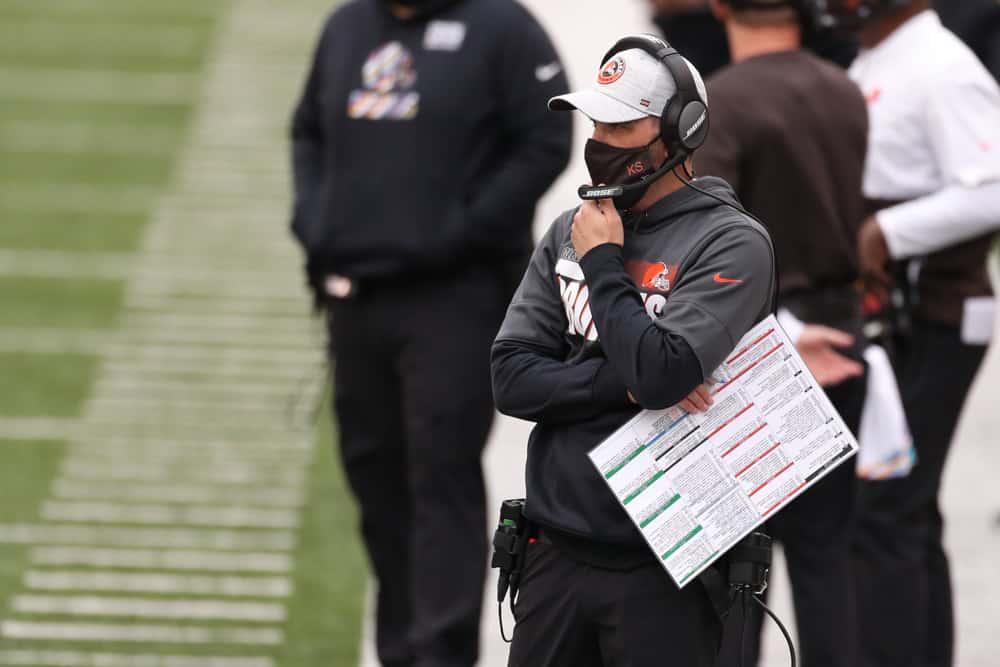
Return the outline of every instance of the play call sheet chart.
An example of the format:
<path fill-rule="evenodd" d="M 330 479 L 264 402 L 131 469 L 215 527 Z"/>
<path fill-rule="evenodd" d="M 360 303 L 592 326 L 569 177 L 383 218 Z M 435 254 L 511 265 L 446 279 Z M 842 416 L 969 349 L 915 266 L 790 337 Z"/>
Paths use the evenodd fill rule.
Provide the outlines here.
<path fill-rule="evenodd" d="M 677 407 L 642 412 L 589 453 L 590 458 L 677 585 L 682 588 L 731 547 L 856 451 L 858 444 L 772 315 L 753 328 L 712 376 L 714 404 L 706 414 L 690 414 Z"/>

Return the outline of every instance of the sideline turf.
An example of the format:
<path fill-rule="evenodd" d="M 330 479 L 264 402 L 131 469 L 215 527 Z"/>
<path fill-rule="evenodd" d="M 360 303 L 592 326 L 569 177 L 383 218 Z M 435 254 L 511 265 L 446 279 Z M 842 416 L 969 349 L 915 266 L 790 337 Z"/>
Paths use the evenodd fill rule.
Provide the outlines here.
<path fill-rule="evenodd" d="M 129 103 L 127 90 L 115 91 L 116 99 L 103 101 L 31 99 L 30 91 L 6 94 L 0 87 L 0 191 L 21 188 L 58 192 L 61 186 L 85 186 L 108 199 L 102 210 L 74 209 L 59 201 L 0 201 L 0 252 L 32 251 L 136 253 L 159 195 L 169 189 L 178 149 L 184 141 L 196 99 L 147 104 Z M 204 71 L 214 29 L 230 3 L 214 0 L 0 0 L 0 71 L 45 72 L 49 77 L 88 71 L 196 75 Z M 324 417 L 308 479 L 310 500 L 304 510 L 294 573 L 295 594 L 289 599 L 285 646 L 255 652 L 272 654 L 280 667 L 346 666 L 356 665 L 363 597 L 369 574 L 359 543 L 355 509 L 345 489 L 328 419 Z M 121 318 L 123 283 L 84 275 L 64 278 L 10 274 L 0 274 L 0 328 L 8 341 L 34 330 L 106 332 L 112 338 Z M 76 354 L 38 354 L 10 349 L 0 352 L 0 418 L 54 418 L 71 420 L 80 415 L 101 361 L 95 356 Z M 0 523 L 35 522 L 67 448 L 64 442 L 0 440 Z M 246 653 L 246 648 L 207 645 L 186 647 L 106 642 L 49 643 L 51 650 L 222 655 Z M 0 544 L 0 615 L 8 613 L 11 594 L 24 591 L 21 580 L 27 565 L 27 547 Z M 149 191 L 135 212 L 115 210 L 116 191 L 132 195 Z M 148 131 L 163 151 L 128 147 L 132 137 Z M 75 139 L 71 145 L 47 146 L 46 126 Z M 115 146 L 95 144 L 91 137 L 123 129 Z M 39 648 L 39 642 L 2 640 L 2 649 Z M 312 37 L 302 39 L 300 52 L 281 57 L 308 59 Z M 120 39 L 108 39 L 119 27 L 130 34 Z M 13 136 L 21 128 L 29 128 L 33 136 Z M 275 154 L 273 160 L 285 162 L 285 154 Z"/>

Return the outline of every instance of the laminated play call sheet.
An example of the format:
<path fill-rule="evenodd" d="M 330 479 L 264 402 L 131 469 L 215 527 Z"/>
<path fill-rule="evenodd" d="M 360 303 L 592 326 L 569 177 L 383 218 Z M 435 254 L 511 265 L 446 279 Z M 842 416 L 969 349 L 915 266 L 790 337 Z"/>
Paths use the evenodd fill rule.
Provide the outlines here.
<path fill-rule="evenodd" d="M 589 453 L 590 458 L 677 585 L 683 587 L 732 546 L 857 451 L 858 444 L 772 315 L 753 327 L 712 376 L 714 405 L 704 414 L 690 414 L 679 408 L 643 411 Z"/>

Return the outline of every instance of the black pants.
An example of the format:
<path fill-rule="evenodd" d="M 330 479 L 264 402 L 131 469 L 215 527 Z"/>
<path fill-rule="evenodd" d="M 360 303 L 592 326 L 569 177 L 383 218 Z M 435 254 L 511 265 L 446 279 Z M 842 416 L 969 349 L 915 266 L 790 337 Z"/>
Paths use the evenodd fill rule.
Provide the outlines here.
<path fill-rule="evenodd" d="M 564 555 L 550 543 L 538 540 L 528 546 L 521 586 L 515 607 L 516 624 L 507 667 L 709 667 L 713 665 L 721 632 L 721 624 L 701 583 L 696 581 L 679 591 L 662 566 L 654 562 L 629 571 L 614 571 L 585 565 Z"/>
<path fill-rule="evenodd" d="M 771 536 L 782 543 L 791 585 L 798 635 L 799 656 L 802 667 L 857 667 L 856 604 L 850 547 L 855 526 L 857 482 L 853 460 L 841 465 L 768 521 L 766 529 Z M 738 605 L 728 616 L 718 663 L 720 667 L 752 666 L 758 662 L 763 614 L 757 606 L 751 608 L 745 639 L 744 662 L 740 663 L 740 645 L 743 614 Z M 850 430 L 857 434 L 866 392 L 866 377 L 859 377 L 825 390 Z"/>
<path fill-rule="evenodd" d="M 376 640 L 379 658 L 384 665 L 470 667 L 477 660 L 480 613 L 487 558 L 485 491 L 480 458 L 494 415 L 490 387 L 489 350 L 507 303 L 506 283 L 483 271 L 440 282 L 401 281 L 398 285 L 363 288 L 357 296 L 330 305 L 329 332 L 334 363 L 334 402 L 344 469 L 360 508 L 362 534 L 378 585 Z"/>
<path fill-rule="evenodd" d="M 907 478 L 864 483 L 861 493 L 861 512 L 855 552 L 859 599 L 862 656 L 858 664 L 867 667 L 945 667 L 953 664 L 954 624 L 949 566 L 942 542 L 943 526 L 938 497 L 943 472 L 952 437 L 968 391 L 985 353 L 985 347 L 962 344 L 957 329 L 916 321 L 900 368 L 902 398 L 919 460 Z"/>

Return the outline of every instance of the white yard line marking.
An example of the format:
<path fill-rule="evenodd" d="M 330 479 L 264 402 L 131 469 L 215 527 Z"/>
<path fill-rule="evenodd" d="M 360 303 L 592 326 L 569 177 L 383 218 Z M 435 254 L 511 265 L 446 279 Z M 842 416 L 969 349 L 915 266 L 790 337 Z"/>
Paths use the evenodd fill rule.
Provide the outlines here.
<path fill-rule="evenodd" d="M 219 365 L 231 363 L 246 373 L 271 373 L 276 367 L 279 375 L 301 376 L 304 368 L 325 363 L 320 348 L 306 337 L 293 343 L 291 337 L 280 340 L 269 339 L 244 339 L 237 343 L 227 344 L 233 337 L 232 333 L 206 331 L 198 332 L 176 331 L 125 332 L 3 327 L 0 331 L 0 350 L 42 353 L 80 353 L 104 356 L 116 361 L 122 359 L 140 362 L 153 362 L 161 360 L 195 360 L 202 369 L 213 363 Z"/>
<path fill-rule="evenodd" d="M 116 624 L 3 621 L 0 625 L 0 638 L 66 641 L 132 642 L 147 643 L 188 644 L 279 645 L 284 642 L 284 636 L 280 630 L 269 628 L 239 627 L 210 628 L 189 626 Z"/>
<path fill-rule="evenodd" d="M 114 434 L 92 436 L 84 433 L 71 444 L 70 450 L 96 456 L 103 452 L 105 457 L 112 457 L 130 451 L 144 456 L 148 451 L 150 458 L 156 459 L 161 457 L 203 455 L 230 460 L 244 458 L 253 464 L 259 460 L 270 462 L 275 460 L 306 465 L 312 460 L 312 452 L 295 445 L 289 445 L 287 440 L 267 441 L 252 441 L 236 438 L 217 439 L 206 437 L 199 441 L 193 441 L 170 437 L 126 437 Z"/>
<path fill-rule="evenodd" d="M 265 367 L 279 363 L 295 364 L 300 367 L 322 359 L 322 353 L 305 336 L 295 337 L 289 333 L 273 336 L 267 332 L 242 334 L 238 343 L 234 341 L 234 335 L 231 331 L 206 329 L 180 330 L 147 328 L 132 330 L 120 338 L 112 338 L 110 342 L 123 346 L 129 345 L 133 347 L 145 344 L 151 348 L 154 355 L 160 348 L 168 348 L 175 357 L 202 358 L 208 356 L 218 358 L 228 356 L 239 359 L 250 366 Z M 114 348 L 108 345 L 108 353 L 115 354 Z"/>
<path fill-rule="evenodd" d="M 144 312 L 159 314 L 181 312 L 194 316 L 203 314 L 253 316 L 264 322 L 269 321 L 271 317 L 278 318 L 298 319 L 304 327 L 316 326 L 318 318 L 312 316 L 308 306 L 303 302 L 284 302 L 262 303 L 244 300 L 214 299 L 190 299 L 134 295 L 129 294 L 126 300 L 126 305 L 130 312 L 138 314 Z"/>
<path fill-rule="evenodd" d="M 124 279 L 129 275 L 131 260 L 129 256 L 121 254 L 100 253 L 90 254 L 38 251 L 8 250 L 0 250 L 0 275 L 16 275 L 63 278 L 79 278 Z"/>
<path fill-rule="evenodd" d="M 251 421 L 273 423 L 280 423 L 287 416 L 289 397 L 294 390 L 290 388 L 283 390 L 273 389 L 269 392 L 262 389 L 237 391 L 221 388 L 203 387 L 196 381 L 187 383 L 187 388 L 172 386 L 117 386 L 102 381 L 99 386 L 105 398 L 93 402 L 90 414 L 95 416 L 104 413 L 112 415 L 119 410 L 138 410 L 146 413 L 172 415 L 182 413 L 185 418 L 198 418 L 213 419 L 221 412 L 242 414 Z"/>
<path fill-rule="evenodd" d="M 43 6 L 39 6 L 36 0 L 2 0 L 5 9 L 29 8 L 38 15 L 44 10 L 45 15 L 64 20 L 70 17 L 81 16 L 92 16 L 104 19 L 115 17 L 122 21 L 133 16 L 142 25 L 151 20 L 160 20 L 170 18 L 204 19 L 213 17 L 218 10 L 215 3 L 184 4 L 179 6 L 174 3 L 146 3 L 138 4 L 129 0 L 46 0 Z"/>
<path fill-rule="evenodd" d="M 201 595 L 209 596 L 283 598 L 288 597 L 292 591 L 292 581 L 286 577 L 253 577 L 224 575 L 183 575 L 160 572 L 144 573 L 127 573 L 112 571 L 29 570 L 24 577 L 24 585 L 30 589 L 52 591 L 98 591 L 105 592 Z"/>
<path fill-rule="evenodd" d="M 106 52 L 106 46 L 113 43 L 115 51 L 138 51 L 142 53 L 156 53 L 162 57 L 175 57 L 189 55 L 202 41 L 201 31 L 189 27 L 151 24 L 141 25 L 126 22 L 93 24 L 84 27 L 69 22 L 49 20 L 43 22 L 36 19 L 27 21 L 12 20 L 0 26 L 0 40 L 10 48 L 16 46 L 19 53 L 65 53 L 68 49 Z"/>
<path fill-rule="evenodd" d="M 0 186 L 0 209 L 17 211 L 153 213 L 139 252 L 135 257 L 0 251 L 0 274 L 119 279 L 126 283 L 125 309 L 116 331 L 63 332 L 0 329 L 0 348 L 100 355 L 97 380 L 80 420 L 0 420 L 0 433 L 18 431 L 68 440 L 67 453 L 37 524 L 0 524 L 0 542 L 28 545 L 31 569 L 23 575 L 24 591 L 11 596 L 12 618 L 0 622 L 0 638 L 53 642 L 269 645 L 283 644 L 284 600 L 292 594 L 293 555 L 312 462 L 313 433 L 296 429 L 305 403 L 316 398 L 312 370 L 323 372 L 323 325 L 311 317 L 299 270 L 300 254 L 285 230 L 290 198 L 285 160 L 288 101 L 298 92 L 307 58 L 298 35 L 305 24 L 314 29 L 325 7 L 280 10 L 254 0 L 230 6 L 201 87 L 197 76 L 0 68 L 0 98 L 166 104 L 198 98 L 192 130 L 177 157 L 169 189 L 46 184 L 27 188 Z M 109 130 L 67 125 L 49 134 L 40 122 L 0 123 L 0 142 L 7 136 L 21 153 L 90 150 L 108 155 L 144 155 L 173 141 L 164 133 L 152 133 L 147 144 L 138 130 L 107 136 Z M 274 667 L 235 657 L 214 664 L 209 656 L 82 658 L 72 651 L 61 652 L 66 667 Z M 87 11 L 95 0 L 49 0 L 69 13 Z M 82 622 L 97 616 L 171 620 L 163 623 Z M 112 14 L 130 13 L 127 0 L 112 0 Z M 302 57 L 274 60 L 286 47 Z M 290 416 L 286 406 L 294 397 L 297 410 Z M 81 622 L 59 620 L 57 616 L 77 616 Z M 53 615 L 44 623 L 29 615 Z"/>
<path fill-rule="evenodd" d="M 166 379 L 159 377 L 139 377 L 106 373 L 97 383 L 98 390 L 115 400 L 138 395 L 160 399 L 167 399 L 181 395 L 206 403 L 216 402 L 229 399 L 247 399 L 257 401 L 267 401 L 271 406 L 278 405 L 283 406 L 297 389 L 291 381 L 277 379 L 269 383 L 257 383 L 241 385 L 233 383 L 231 379 L 222 379 L 211 376 L 193 381 L 189 379 L 182 381 Z"/>
<path fill-rule="evenodd" d="M 152 432 L 163 433 L 162 429 L 154 428 L 149 420 L 131 415 L 119 415 L 113 419 L 101 419 L 91 418 L 85 421 L 71 418 L 40 418 L 0 417 L 0 440 L 58 440 L 72 438 L 94 441 L 100 439 L 126 436 L 143 437 Z M 176 420 L 171 422 L 170 440 L 194 442 L 216 438 L 238 438 L 252 446 L 259 444 L 281 450 L 275 443 L 281 443 L 290 451 L 308 452 L 312 450 L 311 434 L 298 423 L 292 424 L 283 420 L 278 424 L 240 428 L 240 424 L 192 422 Z"/>
<path fill-rule="evenodd" d="M 89 123 L 19 120 L 0 122 L 0 143 L 6 151 L 31 151 L 46 152 L 160 155 L 172 153 L 181 136 L 179 130 L 169 126 L 159 126 L 148 124 L 126 126 L 118 125 L 97 125 Z"/>
<path fill-rule="evenodd" d="M 98 463 L 69 460 L 62 465 L 61 470 L 64 477 L 97 481 L 137 481 L 141 480 L 154 481 L 194 481 L 213 482 L 223 484 L 262 484 L 272 483 L 284 486 L 302 485 L 306 483 L 306 471 L 297 469 L 268 469 L 238 461 L 230 462 L 226 468 L 216 469 L 207 469 L 203 467 L 187 467 L 177 470 L 166 468 L 151 468 L 142 463 L 130 463 L 122 462 L 111 467 Z M 196 462 L 190 466 L 199 466 Z"/>
<path fill-rule="evenodd" d="M 138 412 L 148 420 L 170 420 L 177 418 L 192 420 L 231 420 L 247 424 L 259 423 L 270 424 L 280 423 L 287 413 L 287 408 L 282 402 L 266 397 L 250 397 L 234 395 L 199 396 L 194 391 L 181 395 L 155 395 L 144 392 L 140 394 L 124 392 L 116 396 L 105 396 L 91 399 L 88 406 L 90 415 L 106 414 L 112 417 L 126 410 Z"/>
<path fill-rule="evenodd" d="M 236 383 L 244 382 L 267 386 L 293 381 L 304 382 L 307 371 L 310 378 L 322 372 L 326 362 L 318 357 L 311 360 L 311 366 L 270 365 L 257 368 L 234 362 L 228 362 L 210 367 L 193 359 L 163 358 L 129 358 L 123 352 L 116 357 L 107 357 L 103 367 L 111 375 L 118 377 L 130 373 L 134 376 L 151 377 L 160 377 L 164 379 L 182 378 L 186 381 L 199 382 L 209 377 L 218 380 L 227 379 Z M 290 401 L 292 391 L 284 397 Z"/>
<path fill-rule="evenodd" d="M 0 543 L 15 544 L 32 544 L 110 546 L 145 548 L 202 549 L 226 550 L 289 551 L 295 549 L 295 538 L 292 532 L 277 530 L 236 530 L 188 528 L 130 528 L 61 524 L 0 524 Z"/>
<path fill-rule="evenodd" d="M 138 597 L 115 597 L 92 595 L 68 595 L 62 596 L 27 594 L 20 594 L 13 597 L 11 607 L 16 614 L 35 615 L 99 616 L 150 619 L 207 620 L 222 620 L 279 623 L 286 619 L 284 604 L 240 601 Z"/>
<path fill-rule="evenodd" d="M 49 500 L 43 504 L 41 512 L 42 518 L 47 521 L 85 522 L 119 524 L 137 524 L 234 527 L 295 529 L 298 525 L 298 512 L 257 507 L 148 505 L 130 503 L 126 504 L 106 502 L 62 501 Z"/>
<path fill-rule="evenodd" d="M 74 184 L 0 183 L 0 209 L 7 211 L 20 211 L 31 213 L 87 212 L 121 214 L 146 214 L 153 206 L 158 189 L 150 187 L 117 185 L 103 186 Z"/>
<path fill-rule="evenodd" d="M 185 312 L 155 313 L 144 312 L 127 313 L 123 321 L 125 325 L 140 328 L 171 327 L 190 327 L 201 328 L 205 327 L 228 330 L 246 335 L 248 327 L 256 327 L 257 331 L 264 330 L 273 335 L 295 333 L 301 339 L 303 329 L 308 326 L 309 320 L 304 313 L 284 317 L 278 314 L 262 315 L 258 313 L 247 315 L 220 313 L 193 314 Z M 295 276 L 296 284 L 300 276 Z M 288 278 L 286 273 L 281 279 Z M 227 280 L 232 274 L 227 274 Z"/>
<path fill-rule="evenodd" d="M 146 72 L 138 73 L 110 70 L 86 70 L 0 67 L 0 97 L 7 99 L 68 102 L 103 102 L 133 104 L 185 104 L 195 97 L 199 76 L 187 73 L 162 73 Z"/>
<path fill-rule="evenodd" d="M 249 290 L 274 288 L 284 283 L 296 289 L 302 281 L 296 272 L 256 272 L 234 268 L 186 266 L 179 261 L 175 266 L 135 266 L 130 256 L 112 253 L 69 253 L 50 251 L 0 250 L 0 275 L 19 275 L 39 277 L 125 280 L 146 278 L 172 281 L 176 284 L 212 285 L 219 282 L 234 281 Z M 247 318 L 240 320 L 207 316 L 187 316 L 173 313 L 159 314 L 141 313 L 135 316 L 129 315 L 123 324 L 126 329 L 189 324 L 195 326 L 243 328 L 247 326 Z M 272 320 L 261 322 L 259 318 L 254 318 L 254 323 L 259 324 L 272 333 L 285 332 L 298 332 L 294 321 L 286 323 Z"/>
<path fill-rule="evenodd" d="M 58 418 L 46 417 L 42 418 L 28 417 L 0 417 L 0 438 L 11 441 L 24 440 L 57 440 L 62 439 L 70 434 L 79 421 L 73 418 Z"/>
<path fill-rule="evenodd" d="M 137 440 L 132 444 L 125 444 L 108 441 L 104 444 L 99 440 L 81 440 L 71 443 L 68 452 L 79 461 L 92 461 L 99 459 L 111 464 L 115 461 L 142 461 L 154 466 L 191 464 L 218 466 L 227 466 L 234 460 L 242 460 L 251 464 L 269 467 L 284 466 L 296 469 L 310 464 L 310 459 L 304 452 L 283 447 L 270 447 L 259 444 L 239 444 L 208 443 L 204 450 L 199 451 L 189 443 L 170 441 L 170 450 L 159 449 L 154 445 Z M 180 496 L 180 491 L 161 492 L 155 489 L 170 487 L 191 490 L 192 497 L 180 502 L 197 503 L 198 497 L 209 497 L 215 499 L 208 502 L 215 503 L 225 489 L 217 489 L 218 493 L 206 495 L 214 486 L 209 483 L 188 483 L 180 482 L 160 485 L 132 484 L 124 480 L 117 488 L 129 485 L 132 489 L 152 488 L 151 494 L 165 493 Z M 281 493 L 267 498 L 301 498 L 301 487 L 247 484 L 244 489 L 248 492 L 275 490 Z M 228 485 L 228 489 L 239 492 L 235 485 Z M 281 500 L 282 505 L 293 501 Z M 248 502 L 241 498 L 240 503 Z M 266 504 L 275 504 L 269 500 Z"/>
<path fill-rule="evenodd" d="M 160 283 L 149 281 L 145 284 L 131 285 L 131 294 L 158 297 L 180 295 L 191 298 L 209 297 L 238 300 L 251 298 L 255 300 L 265 301 L 271 299 L 299 304 L 304 302 L 305 292 L 301 289 L 294 289 L 291 281 L 285 285 L 270 285 L 258 283 L 247 285 L 236 282 L 230 283 L 216 283 L 212 281 L 186 281 L 181 277 L 174 282 Z"/>
<path fill-rule="evenodd" d="M 97 653 L 45 650 L 0 650 L 0 665 L 7 665 L 19 667 L 274 667 L 273 659 L 266 657 L 171 655 L 114 653 L 103 652 Z"/>
<path fill-rule="evenodd" d="M 53 483 L 51 492 L 54 497 L 66 500 L 99 500 L 139 502 L 155 502 L 185 504 L 213 504 L 236 503 L 256 504 L 262 507 L 298 508 L 304 503 L 304 494 L 301 488 L 276 489 L 268 487 L 250 487 L 242 488 L 231 486 L 220 488 L 214 485 L 125 483 L 94 485 L 90 483 L 61 478 Z"/>
<path fill-rule="evenodd" d="M 30 560 L 33 564 L 43 566 L 64 566 L 104 567 L 145 570 L 179 570 L 186 571 L 288 573 L 292 568 L 292 559 L 288 554 L 243 552 L 231 553 L 212 551 L 184 550 L 156 550 L 68 547 L 34 547 L 30 553 Z"/>

